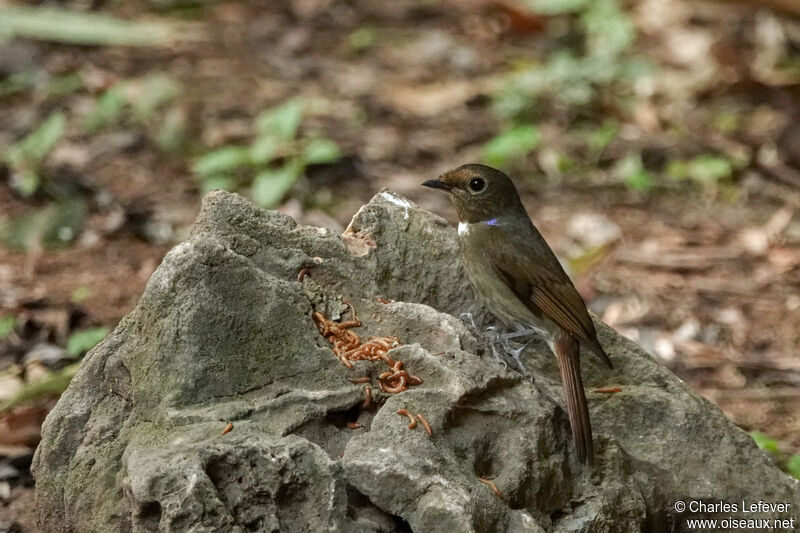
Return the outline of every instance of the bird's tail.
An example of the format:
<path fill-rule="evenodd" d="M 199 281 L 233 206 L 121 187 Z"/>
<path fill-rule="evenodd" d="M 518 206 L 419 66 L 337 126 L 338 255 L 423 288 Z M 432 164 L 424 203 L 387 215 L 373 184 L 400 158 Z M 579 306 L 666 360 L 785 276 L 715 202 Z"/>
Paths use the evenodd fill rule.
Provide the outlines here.
<path fill-rule="evenodd" d="M 585 394 L 580 373 L 579 344 L 578 340 L 566 331 L 561 330 L 554 336 L 554 349 L 558 362 L 566 399 L 567 411 L 579 459 L 584 463 L 593 464 L 594 456 L 591 425 Z"/>

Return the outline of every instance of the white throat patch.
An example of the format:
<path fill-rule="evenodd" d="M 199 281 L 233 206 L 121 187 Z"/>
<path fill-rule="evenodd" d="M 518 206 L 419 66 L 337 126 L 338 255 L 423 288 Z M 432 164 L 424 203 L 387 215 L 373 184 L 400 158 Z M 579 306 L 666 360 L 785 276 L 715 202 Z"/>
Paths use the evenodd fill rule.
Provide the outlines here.
<path fill-rule="evenodd" d="M 458 235 L 460 236 L 464 236 L 468 233 L 470 224 L 466 222 L 459 222 L 458 227 Z"/>

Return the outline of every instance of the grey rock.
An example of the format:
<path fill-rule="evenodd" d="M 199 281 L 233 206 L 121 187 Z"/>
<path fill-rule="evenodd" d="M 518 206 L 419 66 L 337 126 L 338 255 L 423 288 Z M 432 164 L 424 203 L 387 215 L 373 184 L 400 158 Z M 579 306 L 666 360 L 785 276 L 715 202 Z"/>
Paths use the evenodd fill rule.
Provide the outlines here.
<path fill-rule="evenodd" d="M 799 484 L 776 469 L 751 438 L 637 346 L 598 322 L 600 339 L 616 366 L 610 371 L 587 354 L 583 367 L 587 389 L 616 384 L 624 390 L 616 394 L 588 393 L 598 462 L 591 472 L 576 461 L 554 358 L 541 344 L 531 344 L 524 356 L 536 379 L 533 383 L 498 364 L 457 316 L 470 311 L 481 325 L 489 322 L 474 300 L 458 257 L 457 237 L 444 220 L 384 191 L 358 212 L 344 234 L 300 225 L 278 212 L 260 210 L 236 194 L 209 193 L 188 240 L 170 251 L 149 282 L 138 306 L 93 350 L 43 426 L 43 438 L 34 458 L 39 526 L 48 532 L 165 531 L 363 532 L 512 531 L 684 531 L 687 514 L 672 511 L 676 500 L 757 501 L 792 504 L 787 518 L 800 507 Z M 425 383 L 392 396 L 373 388 L 371 407 L 362 407 L 366 387 L 345 379 L 367 375 L 374 378 L 387 367 L 361 360 L 351 372 L 340 364 L 310 318 L 313 310 L 337 320 L 346 310 L 343 300 L 351 300 L 365 325 L 354 330 L 362 337 L 397 335 L 404 344 L 390 353 Z M 402 408 L 425 415 L 433 427 L 432 437 L 394 412 Z M 302 283 L 296 282 L 298 270 L 308 265 L 310 273 Z M 480 478 L 492 479 L 503 495 L 497 496 Z M 359 422 L 363 429 L 349 429 L 348 422 Z M 234 430 L 222 435 L 228 421 Z"/>

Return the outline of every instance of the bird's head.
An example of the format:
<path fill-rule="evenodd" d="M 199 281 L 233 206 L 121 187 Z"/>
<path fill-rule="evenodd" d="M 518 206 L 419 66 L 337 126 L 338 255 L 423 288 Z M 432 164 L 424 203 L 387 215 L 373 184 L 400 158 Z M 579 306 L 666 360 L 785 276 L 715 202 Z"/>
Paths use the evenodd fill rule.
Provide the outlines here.
<path fill-rule="evenodd" d="M 500 171 L 488 166 L 477 164 L 466 164 L 442 174 L 439 178 L 426 181 L 421 185 L 443 190 L 448 192 L 461 222 L 475 223 L 493 219 L 521 208 L 521 203 L 515 187 L 510 178 Z"/>

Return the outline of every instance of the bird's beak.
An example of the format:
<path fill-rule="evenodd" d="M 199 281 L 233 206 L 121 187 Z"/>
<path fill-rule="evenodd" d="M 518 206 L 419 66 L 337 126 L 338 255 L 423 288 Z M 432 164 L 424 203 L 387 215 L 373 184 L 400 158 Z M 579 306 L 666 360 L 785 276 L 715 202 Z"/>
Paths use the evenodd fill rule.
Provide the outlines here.
<path fill-rule="evenodd" d="M 438 179 L 433 179 L 425 181 L 421 184 L 426 187 L 448 191 L 452 189 L 452 186 L 445 183 Z"/>

